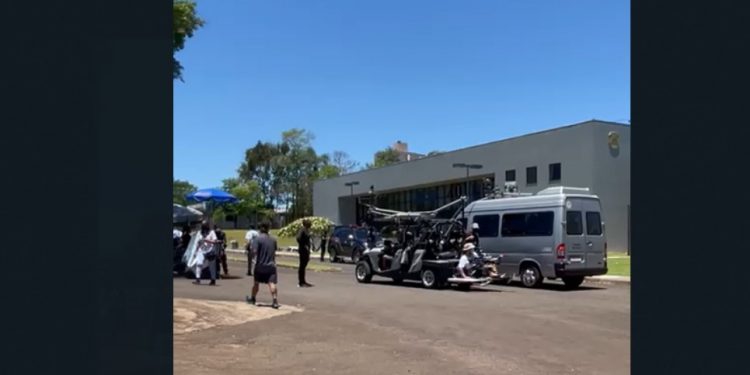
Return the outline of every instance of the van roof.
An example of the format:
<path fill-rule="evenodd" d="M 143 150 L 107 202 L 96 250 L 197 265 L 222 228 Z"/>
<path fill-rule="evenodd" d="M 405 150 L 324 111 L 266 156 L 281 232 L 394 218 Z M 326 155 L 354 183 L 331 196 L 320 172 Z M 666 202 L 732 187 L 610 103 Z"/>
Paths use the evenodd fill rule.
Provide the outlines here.
<path fill-rule="evenodd" d="M 598 196 L 591 194 L 588 188 L 562 187 L 553 187 L 542 190 L 534 195 L 518 196 L 513 196 L 498 198 L 487 198 L 472 202 L 466 208 L 467 211 L 478 211 L 502 209 L 537 208 L 544 207 L 562 206 L 567 198 L 579 198 L 594 199 L 599 200 Z"/>

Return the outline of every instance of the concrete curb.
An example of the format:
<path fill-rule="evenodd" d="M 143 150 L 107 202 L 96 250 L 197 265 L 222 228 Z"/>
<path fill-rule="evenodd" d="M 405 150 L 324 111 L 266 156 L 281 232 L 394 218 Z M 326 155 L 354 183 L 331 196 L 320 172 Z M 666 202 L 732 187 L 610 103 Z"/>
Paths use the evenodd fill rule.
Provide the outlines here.
<path fill-rule="evenodd" d="M 292 257 L 298 258 L 299 255 L 294 248 L 290 248 L 286 249 L 279 249 L 276 254 L 277 256 Z M 235 249 L 227 249 L 226 252 L 233 254 L 240 254 L 245 256 L 245 250 Z M 311 255 L 311 259 L 319 259 L 319 252 L 313 252 Z M 324 259 L 329 259 L 328 253 L 324 257 Z"/>
<path fill-rule="evenodd" d="M 334 273 L 343 271 L 340 267 L 330 266 L 325 265 L 323 269 L 315 268 L 319 266 L 308 266 L 308 271 L 315 272 L 321 272 Z M 235 257 L 230 255 L 226 258 L 230 261 L 238 262 L 243 263 L 247 263 L 246 257 Z M 298 269 L 299 267 L 295 265 L 281 264 L 277 262 L 277 267 L 291 269 Z"/>
<path fill-rule="evenodd" d="M 584 281 L 593 282 L 604 282 L 615 283 L 626 284 L 631 285 L 631 278 L 626 276 L 617 276 L 603 275 L 601 276 L 597 276 L 587 277 Z"/>

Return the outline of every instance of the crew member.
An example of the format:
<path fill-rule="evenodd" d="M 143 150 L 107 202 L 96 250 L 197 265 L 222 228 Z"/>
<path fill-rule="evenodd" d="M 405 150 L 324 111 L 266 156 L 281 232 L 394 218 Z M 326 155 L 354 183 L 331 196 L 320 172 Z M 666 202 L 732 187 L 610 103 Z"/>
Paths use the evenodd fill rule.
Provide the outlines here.
<path fill-rule="evenodd" d="M 275 255 L 277 248 L 277 240 L 269 235 L 269 224 L 263 223 L 260 227 L 260 235 L 252 241 L 252 251 L 257 257 L 257 261 L 254 272 L 254 283 L 252 289 L 251 296 L 245 298 L 249 304 L 255 305 L 260 283 L 268 284 L 273 299 L 272 308 L 278 309 L 279 305 L 277 299 L 277 270 L 275 260 Z"/>
<path fill-rule="evenodd" d="M 303 222 L 303 226 L 296 237 L 298 245 L 299 258 L 298 279 L 298 287 L 312 287 L 312 284 L 307 283 L 306 278 L 306 268 L 310 260 L 311 242 L 311 237 L 310 232 L 311 224 L 310 220 L 305 219 Z"/>

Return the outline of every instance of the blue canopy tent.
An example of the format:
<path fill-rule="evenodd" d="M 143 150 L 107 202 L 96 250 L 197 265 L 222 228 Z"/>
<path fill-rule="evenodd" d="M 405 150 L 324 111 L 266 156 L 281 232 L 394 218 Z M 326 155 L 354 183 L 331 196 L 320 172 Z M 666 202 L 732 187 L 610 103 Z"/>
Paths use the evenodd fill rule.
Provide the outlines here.
<path fill-rule="evenodd" d="M 238 199 L 229 193 L 218 189 L 201 189 L 186 196 L 187 200 L 198 202 L 205 202 L 207 210 L 206 216 L 210 222 L 212 218 L 213 210 L 216 205 L 235 203 L 239 201 Z"/>

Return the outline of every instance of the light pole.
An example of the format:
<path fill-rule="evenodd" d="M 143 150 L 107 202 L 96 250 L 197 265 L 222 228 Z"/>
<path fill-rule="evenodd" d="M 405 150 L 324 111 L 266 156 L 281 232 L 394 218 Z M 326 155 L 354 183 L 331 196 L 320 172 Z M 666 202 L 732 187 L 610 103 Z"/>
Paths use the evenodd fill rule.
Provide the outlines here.
<path fill-rule="evenodd" d="M 343 185 L 350 187 L 350 195 L 353 199 L 353 192 L 354 186 L 359 185 L 359 181 L 351 181 L 346 183 Z M 358 211 L 358 206 L 356 200 L 355 203 L 355 222 L 357 221 L 356 219 Z"/>
<path fill-rule="evenodd" d="M 353 196 L 353 190 L 354 186 L 359 185 L 359 181 L 351 181 L 346 183 L 343 185 L 350 187 L 350 196 Z"/>
<path fill-rule="evenodd" d="M 461 168 L 466 170 L 465 194 L 469 199 L 469 184 L 470 170 L 473 169 L 482 169 L 484 165 L 478 164 L 457 163 L 453 163 L 453 168 Z"/>

